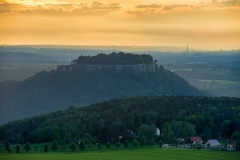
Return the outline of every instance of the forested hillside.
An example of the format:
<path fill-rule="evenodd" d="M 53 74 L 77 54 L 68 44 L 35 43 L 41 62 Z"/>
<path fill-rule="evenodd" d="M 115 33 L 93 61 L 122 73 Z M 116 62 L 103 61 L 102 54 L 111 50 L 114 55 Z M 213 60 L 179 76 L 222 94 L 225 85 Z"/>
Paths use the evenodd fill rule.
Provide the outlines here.
<path fill-rule="evenodd" d="M 144 136 L 146 141 L 153 139 L 160 139 L 170 144 L 178 138 L 183 138 L 187 140 L 189 136 L 201 136 L 205 143 L 209 138 L 218 139 L 221 137 L 226 138 L 239 138 L 239 134 L 237 133 L 240 129 L 240 98 L 232 98 L 222 97 L 218 98 L 204 97 L 169 96 L 153 97 L 146 97 L 119 99 L 112 100 L 95 104 L 89 106 L 76 108 L 71 106 L 69 109 L 22 120 L 11 122 L 0 127 L 0 140 L 6 140 L 14 144 L 30 142 L 31 143 L 48 142 L 56 140 L 61 144 L 68 144 L 74 141 L 85 138 L 89 142 L 93 143 L 100 142 L 104 143 L 110 141 L 114 142 L 119 140 L 119 136 L 123 136 L 123 140 L 133 141 L 134 136 Z M 160 129 L 161 133 L 160 137 L 155 137 L 156 128 Z"/>
<path fill-rule="evenodd" d="M 72 105 L 77 106 L 81 106 L 115 98 L 138 96 L 169 95 L 200 95 L 201 93 L 195 88 L 191 86 L 182 78 L 171 72 L 161 67 L 154 72 L 149 72 L 136 74 L 124 73 L 115 73 L 102 71 L 88 72 L 58 72 L 54 70 L 47 72 L 43 72 L 36 74 L 36 75 L 21 82 L 6 82 L 0 83 L 0 111 L 0 124 L 6 123 L 6 122 L 20 118 L 24 118 L 62 109 L 65 109 Z"/>

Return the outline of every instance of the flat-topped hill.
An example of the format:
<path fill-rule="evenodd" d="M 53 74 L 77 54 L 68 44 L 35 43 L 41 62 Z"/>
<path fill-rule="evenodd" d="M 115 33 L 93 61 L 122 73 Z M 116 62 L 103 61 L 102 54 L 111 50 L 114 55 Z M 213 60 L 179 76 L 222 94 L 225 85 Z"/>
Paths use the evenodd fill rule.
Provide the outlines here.
<path fill-rule="evenodd" d="M 28 117 L 50 112 L 66 108 L 72 105 L 77 106 L 81 106 L 116 98 L 120 98 L 142 96 L 176 95 L 201 95 L 201 92 L 197 89 L 189 85 L 187 81 L 170 71 L 166 70 L 161 66 L 156 68 L 154 72 L 141 72 L 137 73 L 127 72 L 122 72 L 117 74 L 114 72 L 110 72 L 103 70 L 98 70 L 90 72 L 88 70 L 84 70 L 81 72 L 74 70 L 70 72 L 61 72 L 53 70 L 49 72 L 41 72 L 21 82 L 6 82 L 0 83 L 0 124 L 6 123 L 6 122 L 20 118 Z"/>
<path fill-rule="evenodd" d="M 157 63 L 153 61 L 153 57 L 150 55 L 143 54 L 143 55 L 119 52 L 120 53 L 114 53 L 114 52 L 110 54 L 105 54 L 101 53 L 95 56 L 89 57 L 91 56 L 81 56 L 76 60 L 75 60 L 69 65 L 62 65 L 58 66 L 57 70 L 62 72 L 69 71 L 76 71 L 80 72 L 85 71 L 98 71 L 117 72 L 115 73 L 124 72 L 134 73 L 147 72 L 155 72 L 158 67 Z"/>

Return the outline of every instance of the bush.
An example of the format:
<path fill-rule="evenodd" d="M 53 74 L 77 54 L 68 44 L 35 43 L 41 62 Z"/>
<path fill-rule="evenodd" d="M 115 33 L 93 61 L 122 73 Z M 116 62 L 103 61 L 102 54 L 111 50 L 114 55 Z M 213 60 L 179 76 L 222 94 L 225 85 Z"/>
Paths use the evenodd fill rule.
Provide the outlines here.
<path fill-rule="evenodd" d="M 15 146 L 16 152 L 17 153 L 21 152 L 20 151 L 20 146 L 18 145 Z"/>
<path fill-rule="evenodd" d="M 110 142 L 107 142 L 106 144 L 106 148 L 110 149 L 111 147 L 111 146 Z"/>
<path fill-rule="evenodd" d="M 58 142 L 57 141 L 53 141 L 51 149 L 55 152 L 57 149 L 58 151 Z"/>
<path fill-rule="evenodd" d="M 88 149 L 91 150 L 92 150 L 92 144 L 90 142 L 88 145 Z"/>
<path fill-rule="evenodd" d="M 30 144 L 31 143 L 27 142 L 24 147 L 24 148 L 26 151 L 27 154 L 30 149 L 31 149 Z"/>
<path fill-rule="evenodd" d="M 128 148 L 129 143 L 128 140 L 125 140 L 124 143 L 124 147 L 127 148 Z"/>
<path fill-rule="evenodd" d="M 143 147 L 145 142 L 145 140 L 144 136 L 143 136 L 139 138 L 139 143 L 141 147 Z"/>
<path fill-rule="evenodd" d="M 36 146 L 34 146 L 35 151 L 38 151 L 38 147 Z"/>
<path fill-rule="evenodd" d="M 133 142 L 132 142 L 134 147 L 138 146 L 138 141 L 137 140 L 133 140 Z"/>
<path fill-rule="evenodd" d="M 5 144 L 5 151 L 6 149 L 8 153 L 11 153 L 10 145 L 7 141 Z"/>
<path fill-rule="evenodd" d="M 72 142 L 69 147 L 72 151 L 73 153 L 77 148 L 77 146 L 75 142 Z"/>
<path fill-rule="evenodd" d="M 149 141 L 149 145 L 153 146 L 154 144 L 154 139 L 152 139 Z"/>
<path fill-rule="evenodd" d="M 84 140 L 82 140 L 79 145 L 80 150 L 83 151 L 85 148 L 85 144 Z"/>
<path fill-rule="evenodd" d="M 162 148 L 163 142 L 160 140 L 158 143 L 159 147 Z"/>
<path fill-rule="evenodd" d="M 118 149 L 120 146 L 121 145 L 120 142 L 117 142 L 115 145 L 116 148 Z"/>
<path fill-rule="evenodd" d="M 98 144 L 98 149 L 102 149 L 102 146 L 100 141 Z"/>
<path fill-rule="evenodd" d="M 48 149 L 48 145 L 44 145 L 44 152 L 48 152 L 49 148 Z"/>

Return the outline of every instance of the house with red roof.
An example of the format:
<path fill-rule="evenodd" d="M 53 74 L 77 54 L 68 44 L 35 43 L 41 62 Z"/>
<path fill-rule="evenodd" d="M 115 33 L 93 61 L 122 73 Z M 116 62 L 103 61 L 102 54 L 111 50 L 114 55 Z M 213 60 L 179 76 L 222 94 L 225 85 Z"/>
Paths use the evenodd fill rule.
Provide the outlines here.
<path fill-rule="evenodd" d="M 202 143 L 203 142 L 201 138 L 199 137 L 190 137 L 190 142 L 195 143 Z"/>

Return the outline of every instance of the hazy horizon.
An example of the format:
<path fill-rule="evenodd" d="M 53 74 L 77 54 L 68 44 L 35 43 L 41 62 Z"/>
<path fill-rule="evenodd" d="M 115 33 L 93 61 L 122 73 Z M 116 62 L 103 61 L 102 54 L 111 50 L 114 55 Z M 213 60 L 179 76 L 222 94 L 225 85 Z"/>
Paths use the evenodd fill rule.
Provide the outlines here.
<path fill-rule="evenodd" d="M 117 45 L 76 45 L 58 44 L 0 44 L 0 46 L 7 47 L 17 47 L 42 48 L 54 48 L 71 49 L 90 50 L 109 50 L 128 51 L 132 52 L 137 51 L 149 51 L 166 52 L 170 52 L 168 51 L 175 52 L 186 52 L 187 50 L 187 46 L 188 46 L 188 52 L 205 52 L 228 51 L 236 51 L 240 50 L 240 46 L 230 46 L 226 47 L 222 46 L 210 46 L 212 47 L 206 46 L 199 46 L 199 47 L 186 45 L 186 46 L 145 46 Z"/>

